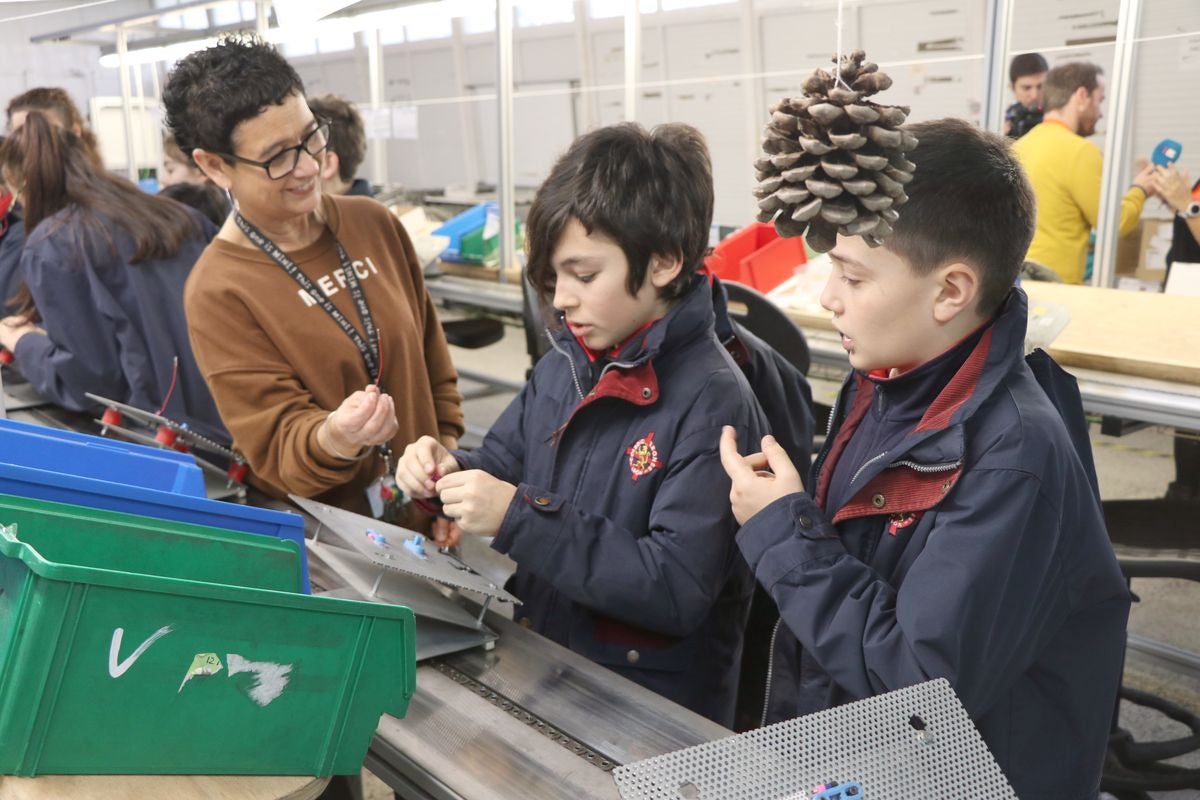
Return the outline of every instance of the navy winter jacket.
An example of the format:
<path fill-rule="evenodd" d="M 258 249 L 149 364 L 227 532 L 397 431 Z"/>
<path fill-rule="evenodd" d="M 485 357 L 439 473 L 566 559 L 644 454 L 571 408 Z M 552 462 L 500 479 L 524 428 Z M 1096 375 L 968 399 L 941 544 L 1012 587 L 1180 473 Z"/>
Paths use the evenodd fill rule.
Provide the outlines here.
<path fill-rule="evenodd" d="M 719 279 L 713 276 L 711 280 L 716 334 L 745 374 L 769 424 L 769 431 L 778 441 L 801 474 L 807 473 L 811 464 L 814 429 L 811 388 L 804 374 L 767 343 L 730 317 L 726 293 Z M 758 442 L 742 443 L 756 451 Z"/>
<path fill-rule="evenodd" d="M 744 376 L 713 334 L 713 309 L 708 284 L 699 278 L 690 293 L 610 362 L 593 362 L 566 329 L 553 335 L 554 350 L 540 360 L 522 392 L 498 419 L 479 450 L 454 453 L 464 469 L 479 468 L 518 487 L 493 545 L 518 563 L 511 590 L 523 601 L 517 619 L 543 635 L 723 725 L 731 725 L 752 579 L 734 544 L 735 524 L 728 499 L 730 484 L 720 463 L 718 448 L 722 425 L 735 426 L 740 442 L 757 441 L 766 425 Z"/>
<path fill-rule="evenodd" d="M 230 441 L 190 348 L 183 306 L 183 287 L 191 268 L 217 229 L 197 212 L 190 211 L 197 228 L 173 258 L 129 263 L 136 248 L 133 239 L 121 226 L 101 217 L 102 231 L 84 226 L 77 209 L 67 208 L 41 222 L 26 238 L 20 266 L 48 334 L 30 333 L 19 339 L 14 353 L 18 365 L 40 396 L 73 411 L 95 411 L 99 406 L 84 395 L 88 392 L 153 412 L 160 408 L 171 384 L 174 358 L 179 358 L 178 377 L 163 414 L 223 443 Z"/>
<path fill-rule="evenodd" d="M 24 241 L 24 223 L 20 216 L 10 210 L 6 218 L 5 230 L 0 236 L 0 316 L 8 316 L 16 307 L 8 302 L 19 292 L 22 279 L 20 264 L 21 253 Z"/>
<path fill-rule="evenodd" d="M 1043 355 L 1036 354 L 1037 377 L 1022 355 L 1028 305 L 1024 293 L 1014 288 L 1005 308 L 911 433 L 896 446 L 865 461 L 850 482 L 847 502 L 841 508 L 824 508 L 832 466 L 871 403 L 875 385 L 853 372 L 839 395 L 827 443 L 813 466 L 814 499 L 804 492 L 779 499 L 746 523 L 738 534 L 738 544 L 759 581 L 775 599 L 785 624 L 777 628 L 767 721 L 777 721 L 940 677 L 948 678 L 1021 800 L 1095 798 L 1121 670 L 1130 596 L 1108 540 L 1094 479 L 1078 450 L 1088 446 L 1074 382 Z M 1045 390 L 1038 377 L 1055 383 Z"/>

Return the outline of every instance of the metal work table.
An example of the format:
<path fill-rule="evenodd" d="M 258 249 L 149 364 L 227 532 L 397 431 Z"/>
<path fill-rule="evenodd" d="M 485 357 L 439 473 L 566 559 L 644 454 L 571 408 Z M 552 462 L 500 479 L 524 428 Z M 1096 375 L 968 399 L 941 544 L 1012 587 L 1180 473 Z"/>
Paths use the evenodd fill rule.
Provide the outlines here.
<path fill-rule="evenodd" d="M 505 283 L 447 275 L 427 277 L 426 286 L 431 296 L 436 300 L 475 307 L 486 310 L 521 316 L 523 310 L 521 288 L 519 284 Z"/>
<path fill-rule="evenodd" d="M 491 611 L 486 623 L 501 635 L 493 652 L 475 649 L 422 664 L 417 671 L 417 689 L 404 720 L 384 716 L 368 753 L 366 767 L 406 797 L 457 800 L 461 798 L 494 798 L 498 800 L 557 800 L 561 798 L 620 798 L 609 770 L 615 766 L 731 735 L 729 731 L 557 645 Z"/>
<path fill-rule="evenodd" d="M 1165 381 L 1071 367 L 1064 368 L 1077 379 L 1085 410 L 1091 413 L 1115 416 L 1157 425 L 1171 426 L 1187 430 L 1200 430 L 1200 386 Z M 809 379 L 840 381 L 849 370 L 848 358 L 836 333 L 804 329 L 814 367 Z"/>

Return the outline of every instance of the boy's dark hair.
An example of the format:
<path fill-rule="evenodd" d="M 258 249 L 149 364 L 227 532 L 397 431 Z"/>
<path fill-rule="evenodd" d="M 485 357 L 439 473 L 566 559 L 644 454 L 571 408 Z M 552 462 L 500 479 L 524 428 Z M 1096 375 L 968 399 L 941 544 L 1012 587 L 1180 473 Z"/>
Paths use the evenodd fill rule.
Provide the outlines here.
<path fill-rule="evenodd" d="M 1099 76 L 1103 73 L 1103 69 L 1096 64 L 1085 62 L 1070 62 L 1056 67 L 1048 72 L 1044 86 L 1043 107 L 1046 112 L 1063 108 L 1079 88 L 1084 88 L 1089 95 L 1097 89 Z"/>
<path fill-rule="evenodd" d="M 1010 63 L 1009 73 L 1010 87 L 1021 77 L 1045 73 L 1050 69 L 1046 60 L 1040 53 L 1024 53 L 1014 57 Z"/>
<path fill-rule="evenodd" d="M 899 209 L 899 218 L 884 246 L 906 259 L 919 276 L 953 261 L 962 261 L 974 269 L 980 277 L 980 294 L 976 309 L 986 317 L 999 308 L 1013 286 L 1033 236 L 1036 210 L 1034 193 L 1016 157 L 1003 137 L 982 131 L 963 120 L 948 118 L 905 126 L 920 142 L 907 156 L 916 166 L 912 180 L 905 188 L 910 200 Z"/>
<path fill-rule="evenodd" d="M 222 226 L 229 212 L 229 207 L 226 199 L 221 190 L 211 183 L 196 184 L 187 182 L 181 182 L 164 188 L 159 192 L 160 196 L 169 198 L 195 209 L 211 221 L 218 227 Z"/>
<path fill-rule="evenodd" d="M 348 183 L 354 180 L 357 171 L 364 159 L 367 146 L 363 120 L 353 103 L 332 94 L 327 94 L 320 97 L 308 99 L 309 108 L 315 116 L 330 123 L 331 129 L 329 146 L 338 157 L 339 165 L 338 173 L 341 180 Z"/>
<path fill-rule="evenodd" d="M 652 256 L 678 256 L 684 264 L 678 277 L 660 291 L 661 298 L 671 300 L 681 297 L 689 289 L 707 251 L 714 201 L 711 163 L 705 139 L 694 127 L 676 123 L 660 125 L 649 131 L 635 123 L 622 123 L 597 129 L 578 138 L 557 162 L 539 189 L 528 214 L 526 231 L 527 279 L 547 307 L 552 303 L 556 277 L 551 259 L 564 229 L 573 217 L 590 233 L 598 231 L 620 245 L 629 265 L 627 287 L 632 295 L 643 285 Z"/>
<path fill-rule="evenodd" d="M 178 62 L 169 74 L 162 98 L 166 114 L 165 123 L 180 149 L 191 160 L 192 151 L 197 148 L 216 153 L 233 153 L 232 134 L 237 125 L 256 116 L 269 105 L 280 105 L 293 93 L 304 95 L 303 83 L 294 69 L 274 48 L 257 37 L 242 34 L 224 37 L 215 46 L 190 54 Z"/>

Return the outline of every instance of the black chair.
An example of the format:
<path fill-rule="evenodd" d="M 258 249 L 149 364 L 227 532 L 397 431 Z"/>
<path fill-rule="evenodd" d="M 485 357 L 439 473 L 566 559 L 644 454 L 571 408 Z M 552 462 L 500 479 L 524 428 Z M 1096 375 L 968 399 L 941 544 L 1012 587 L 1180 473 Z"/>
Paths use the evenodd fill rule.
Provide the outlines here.
<path fill-rule="evenodd" d="M 1152 499 L 1109 501 L 1103 503 L 1106 526 L 1121 568 L 1127 578 L 1177 578 L 1200 582 L 1200 527 L 1197 523 L 1200 502 Z M 1136 742 L 1127 731 L 1117 728 L 1111 737 L 1101 788 L 1124 800 L 1149 800 L 1146 792 L 1200 788 L 1200 769 L 1189 769 L 1161 762 L 1200 749 L 1200 715 L 1164 699 L 1123 685 L 1120 691 L 1120 699 L 1157 711 L 1187 727 L 1190 735 L 1167 741 Z"/>
<path fill-rule="evenodd" d="M 782 309 L 761 293 L 746 285 L 730 281 L 722 281 L 729 301 L 729 313 L 732 318 L 772 347 L 803 374 L 807 375 L 811 364 L 810 352 L 803 332 L 785 313 Z"/>
<path fill-rule="evenodd" d="M 488 317 L 477 317 L 464 319 L 443 321 L 442 326 L 447 342 L 452 345 L 469 349 L 478 349 L 495 343 L 501 340 L 504 334 L 503 323 L 499 320 Z"/>

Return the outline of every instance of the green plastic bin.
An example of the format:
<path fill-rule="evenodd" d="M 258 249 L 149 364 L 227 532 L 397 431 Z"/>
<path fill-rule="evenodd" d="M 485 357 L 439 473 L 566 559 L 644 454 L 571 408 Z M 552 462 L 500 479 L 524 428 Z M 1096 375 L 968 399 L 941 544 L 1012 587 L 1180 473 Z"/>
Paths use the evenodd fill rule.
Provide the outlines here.
<path fill-rule="evenodd" d="M 134 573 L 163 575 L 175 578 L 291 592 L 302 591 L 304 573 L 296 542 L 234 530 L 164 520 L 135 514 L 17 496 L 0 494 L 0 525 L 18 525 L 22 541 L 32 543 L 46 561 Z"/>
<path fill-rule="evenodd" d="M 180 535 L 151 558 L 146 531 L 162 523 L 137 517 L 53 504 L 4 498 L 0 522 L 17 521 L 0 530 L 0 774 L 233 774 L 324 775 L 358 773 L 381 713 L 403 716 L 415 687 L 414 619 L 410 609 L 199 580 L 230 558 L 228 547 L 257 563 L 235 540 L 246 538 L 265 548 L 291 545 L 247 534 L 191 536 L 174 522 L 162 525 Z"/>

